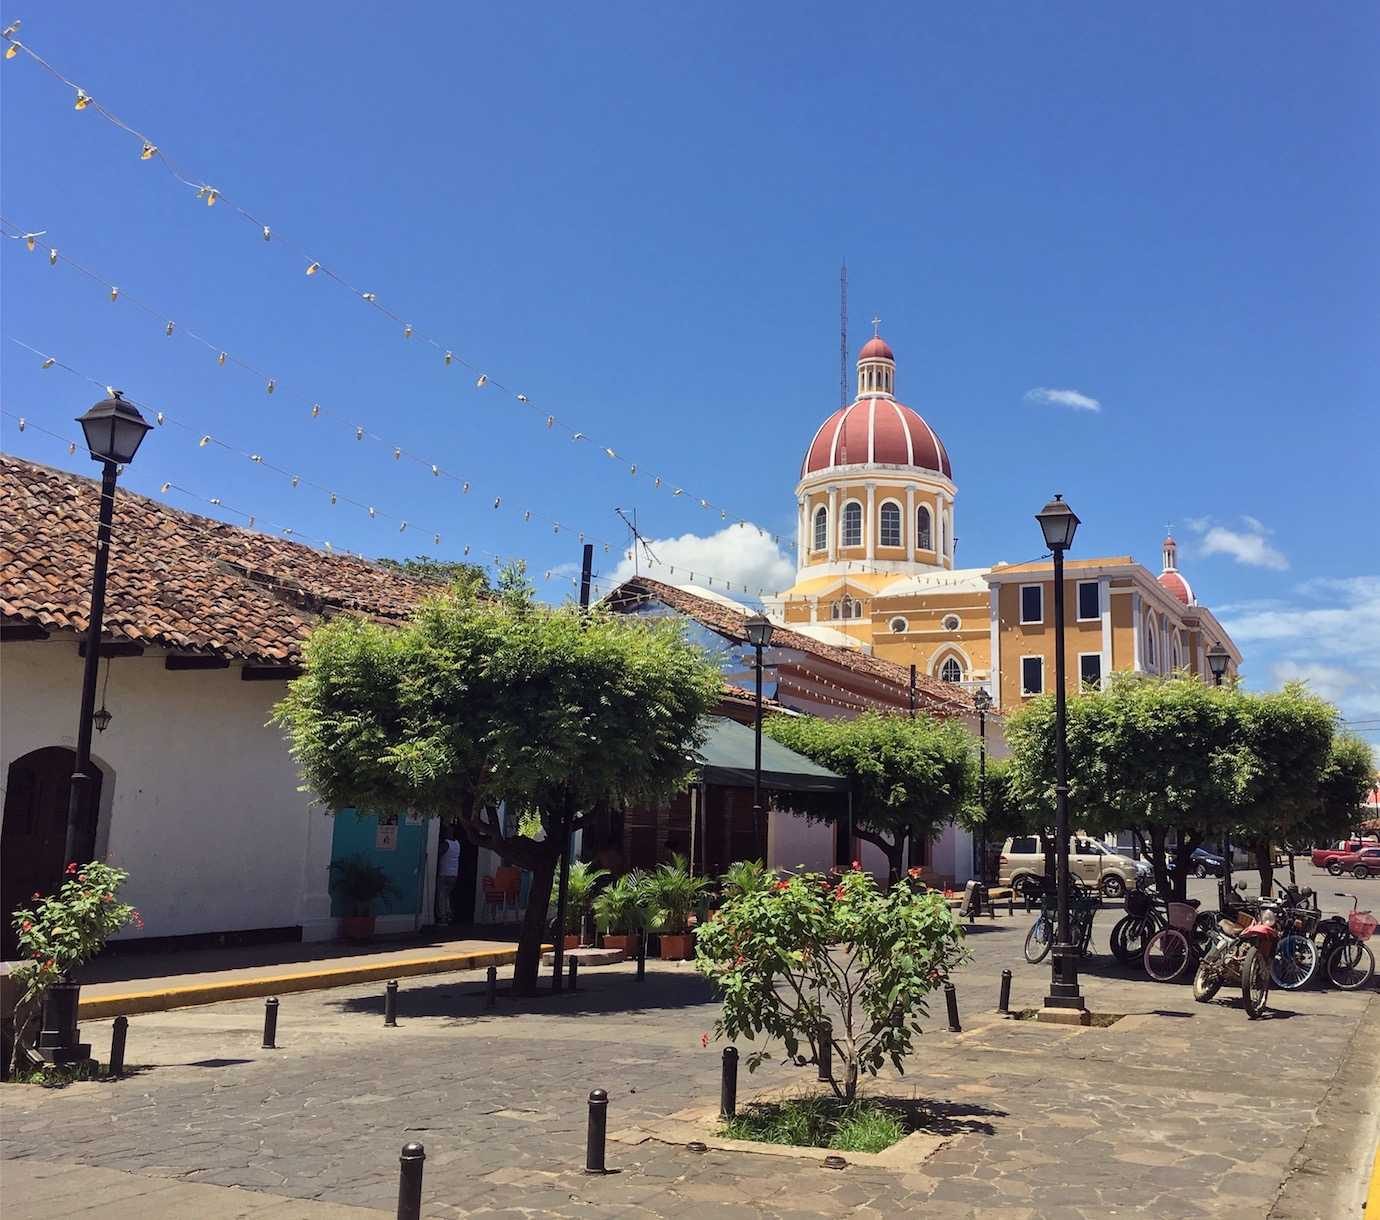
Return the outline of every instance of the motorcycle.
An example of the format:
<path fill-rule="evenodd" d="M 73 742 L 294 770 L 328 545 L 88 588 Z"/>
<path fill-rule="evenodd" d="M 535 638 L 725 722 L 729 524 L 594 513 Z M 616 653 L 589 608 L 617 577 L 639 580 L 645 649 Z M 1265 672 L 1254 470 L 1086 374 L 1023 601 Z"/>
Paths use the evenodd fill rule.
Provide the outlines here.
<path fill-rule="evenodd" d="M 1246 903 L 1237 917 L 1224 914 L 1219 918 L 1212 942 L 1200 961 L 1193 982 L 1194 1000 L 1206 1003 L 1212 999 L 1223 985 L 1239 985 L 1242 990 L 1243 1005 L 1249 1018 L 1257 1019 L 1264 1013 L 1270 988 L 1272 963 L 1281 935 L 1279 923 L 1279 902 L 1264 899 L 1256 903 Z"/>

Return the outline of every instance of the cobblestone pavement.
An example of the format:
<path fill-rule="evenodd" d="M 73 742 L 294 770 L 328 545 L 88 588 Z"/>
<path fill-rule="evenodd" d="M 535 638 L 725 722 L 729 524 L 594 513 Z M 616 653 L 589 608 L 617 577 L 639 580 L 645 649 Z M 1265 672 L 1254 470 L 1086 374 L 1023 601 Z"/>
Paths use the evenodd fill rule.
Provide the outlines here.
<path fill-rule="evenodd" d="M 1270 1018 L 1250 1023 L 1234 998 L 1198 1006 L 1186 986 L 1158 985 L 1113 968 L 1104 950 L 1115 911 L 1100 918 L 1085 987 L 1093 1010 L 1131 1014 L 1111 1027 L 1079 1030 L 999 1020 L 994 1012 L 1000 969 L 1014 970 L 1013 1007 L 1038 1004 L 1049 974 L 1019 958 L 1028 916 L 986 921 L 970 938 L 975 960 L 957 978 L 966 1032 L 954 1036 L 933 1019 L 905 1078 L 887 1082 L 887 1092 L 926 1100 L 940 1148 L 911 1173 L 854 1164 L 839 1172 L 796 1158 L 718 1151 L 697 1154 L 661 1141 L 609 1145 L 609 1177 L 581 1174 L 586 1095 L 595 1086 L 610 1092 L 610 1131 L 642 1124 L 717 1098 L 719 1049 L 700 1045 L 716 1014 L 705 984 L 684 965 L 657 965 L 640 986 L 625 966 L 587 972 L 578 995 L 484 1005 L 481 974 L 404 980 L 398 1029 L 383 1028 L 381 988 L 375 985 L 283 997 L 277 1051 L 259 1049 L 262 1002 L 243 1001 L 133 1018 L 128 1060 L 145 1068 L 119 1084 L 82 1084 L 58 1091 L 0 1088 L 4 1158 L 125 1170 L 149 1182 L 145 1216 L 177 1215 L 158 1200 L 172 1180 L 388 1211 L 396 1201 L 398 1149 L 413 1138 L 426 1144 L 425 1215 L 429 1217 L 552 1216 L 802 1217 L 819 1215 L 969 1217 L 1000 1206 L 1004 1219 L 1123 1216 L 1321 1219 L 1358 1215 L 1351 1201 L 1374 1148 L 1376 1071 L 1373 1053 L 1380 1012 L 1373 993 L 1275 995 Z M 0 1166 L 6 1220 L 55 1214 L 20 1181 L 7 1186 Z M 741 1093 L 800 1082 L 815 1072 L 776 1065 L 742 1080 Z M 87 1022 L 83 1034 L 103 1049 L 110 1022 Z M 1327 1163 L 1320 1189 L 1309 1169 Z"/>

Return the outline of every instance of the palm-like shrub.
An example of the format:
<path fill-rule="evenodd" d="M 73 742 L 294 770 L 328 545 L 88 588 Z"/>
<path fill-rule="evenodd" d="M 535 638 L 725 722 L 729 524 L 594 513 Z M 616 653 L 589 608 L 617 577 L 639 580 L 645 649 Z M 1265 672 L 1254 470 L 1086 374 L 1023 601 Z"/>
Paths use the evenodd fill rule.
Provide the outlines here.
<path fill-rule="evenodd" d="M 728 899 L 764 891 L 771 885 L 773 878 L 761 860 L 746 860 L 733 863 L 720 878 L 725 898 Z"/>
<path fill-rule="evenodd" d="M 583 861 L 576 861 L 571 864 L 568 878 L 565 932 L 574 934 L 580 932 L 585 912 L 589 910 L 594 897 L 594 887 L 610 874 L 607 870 Z M 552 882 L 550 905 L 553 917 L 557 907 L 559 888 L 559 868 Z"/>
<path fill-rule="evenodd" d="M 651 926 L 660 933 L 668 935 L 683 935 L 688 931 L 690 914 L 694 913 L 711 886 L 709 879 L 694 876 L 690 873 L 686 856 L 675 852 L 669 862 L 661 865 L 646 879 L 645 888 L 650 908 Z"/>
<path fill-rule="evenodd" d="M 636 870 L 619 877 L 595 897 L 592 904 L 597 926 L 605 934 L 633 935 L 645 929 L 649 916 L 649 900 L 645 875 Z"/>

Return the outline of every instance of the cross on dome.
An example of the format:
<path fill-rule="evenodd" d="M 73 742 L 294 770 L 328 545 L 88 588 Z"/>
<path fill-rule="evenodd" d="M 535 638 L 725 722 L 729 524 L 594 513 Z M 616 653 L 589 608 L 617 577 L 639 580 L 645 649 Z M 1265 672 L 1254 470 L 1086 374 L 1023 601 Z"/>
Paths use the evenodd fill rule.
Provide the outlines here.
<path fill-rule="evenodd" d="M 871 322 L 874 328 L 874 338 L 879 336 L 879 329 L 881 321 L 880 316 L 874 316 Z"/>

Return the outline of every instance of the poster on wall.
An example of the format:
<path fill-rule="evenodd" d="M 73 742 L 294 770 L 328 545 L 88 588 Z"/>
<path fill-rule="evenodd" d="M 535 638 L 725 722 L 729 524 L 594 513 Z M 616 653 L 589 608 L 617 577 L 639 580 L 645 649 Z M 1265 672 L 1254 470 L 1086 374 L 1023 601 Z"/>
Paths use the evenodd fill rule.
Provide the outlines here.
<path fill-rule="evenodd" d="M 394 814 L 380 814 L 377 818 L 375 849 L 379 851 L 396 851 L 398 839 L 398 817 Z"/>

